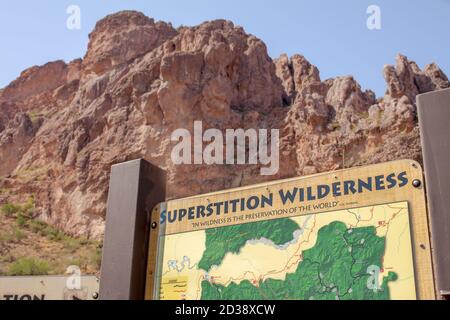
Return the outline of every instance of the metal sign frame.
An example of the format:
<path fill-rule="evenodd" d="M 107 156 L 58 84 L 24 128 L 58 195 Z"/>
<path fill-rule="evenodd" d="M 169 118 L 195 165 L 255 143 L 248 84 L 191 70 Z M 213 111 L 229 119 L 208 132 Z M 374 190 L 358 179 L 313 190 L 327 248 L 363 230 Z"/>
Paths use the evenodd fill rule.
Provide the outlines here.
<path fill-rule="evenodd" d="M 423 157 L 425 171 L 428 207 L 430 216 L 434 266 L 436 278 L 438 294 L 446 299 L 450 299 L 450 224 L 450 213 L 449 213 L 450 201 L 450 89 L 445 89 L 424 94 L 417 96 L 417 100 Z"/>
<path fill-rule="evenodd" d="M 100 295 L 101 300 L 144 300 L 148 244 L 148 239 L 150 231 L 149 220 L 149 208 L 153 208 L 157 204 L 165 200 L 165 190 L 166 176 L 164 171 L 144 160 L 139 159 L 112 166 L 108 199 L 105 232 L 101 270 Z"/>

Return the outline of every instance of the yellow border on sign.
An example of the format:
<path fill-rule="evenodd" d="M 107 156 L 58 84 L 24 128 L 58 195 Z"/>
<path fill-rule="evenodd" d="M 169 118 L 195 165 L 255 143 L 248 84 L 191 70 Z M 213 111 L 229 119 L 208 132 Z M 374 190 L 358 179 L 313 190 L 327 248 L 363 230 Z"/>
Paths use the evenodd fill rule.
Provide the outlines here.
<path fill-rule="evenodd" d="M 224 201 L 255 195 L 275 193 L 280 189 L 287 189 L 295 187 L 314 187 L 321 184 L 331 184 L 336 182 L 393 173 L 407 172 L 408 184 L 401 188 L 388 189 L 356 194 L 342 195 L 338 197 L 329 196 L 320 200 L 314 200 L 306 202 L 311 208 L 301 213 L 288 214 L 283 217 L 306 215 L 331 211 L 389 203 L 407 201 L 409 206 L 414 266 L 418 299 L 425 300 L 436 299 L 431 253 L 429 229 L 424 190 L 422 168 L 418 162 L 411 160 L 401 160 L 386 163 L 353 168 L 301 177 L 287 179 L 216 192 L 175 200 L 171 200 L 166 203 L 167 211 L 182 208 L 187 208 L 201 204 Z M 163 235 L 194 231 L 209 228 L 205 227 L 198 229 L 193 227 L 191 222 L 186 219 L 180 222 L 170 224 L 165 222 L 163 229 L 159 229 L 160 210 L 158 206 L 152 211 L 152 222 L 156 222 L 157 226 L 150 234 L 149 254 L 146 293 L 146 299 L 157 298 L 154 294 L 156 269 L 158 264 L 158 239 Z M 339 206 L 328 209 L 314 209 L 313 205 L 326 201 L 332 201 L 339 200 Z M 242 223 L 237 221 L 221 225 L 212 225 L 209 227 L 219 227 Z M 286 207 L 280 202 L 275 199 L 273 207 Z M 236 217 L 253 212 L 248 210 L 240 213 L 232 213 Z M 206 222 L 213 218 L 207 217 L 201 217 L 195 221 Z M 414 179 L 423 182 L 418 186 L 413 186 Z M 280 218 L 277 215 L 273 217 L 265 218 L 257 221 Z"/>

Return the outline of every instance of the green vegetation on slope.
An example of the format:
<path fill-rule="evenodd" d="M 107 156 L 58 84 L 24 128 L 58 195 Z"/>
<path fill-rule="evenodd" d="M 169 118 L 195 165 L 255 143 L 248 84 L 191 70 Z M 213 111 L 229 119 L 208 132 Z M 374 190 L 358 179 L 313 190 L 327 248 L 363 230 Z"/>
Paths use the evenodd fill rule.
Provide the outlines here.
<path fill-rule="evenodd" d="M 47 261 L 33 258 L 24 257 L 18 259 L 13 263 L 11 265 L 9 269 L 8 275 L 13 276 L 18 276 L 39 275 L 47 275 L 50 269 L 49 265 Z"/>
<path fill-rule="evenodd" d="M 66 234 L 62 231 L 42 221 L 35 219 L 34 199 L 30 197 L 27 202 L 20 204 L 6 203 L 0 207 L 0 275 L 19 275 L 64 274 L 68 265 L 75 265 L 81 268 L 83 273 L 94 274 L 98 273 L 101 261 L 101 243 L 83 238 L 76 238 Z"/>
<path fill-rule="evenodd" d="M 206 246 L 205 251 L 197 267 L 207 271 L 214 265 L 219 265 L 227 253 L 238 253 L 248 240 L 254 240 L 265 238 L 270 240 L 277 245 L 281 245 L 293 240 L 293 232 L 301 227 L 291 219 L 285 217 L 280 219 L 272 220 L 230 226 L 208 229 L 206 231 Z"/>
<path fill-rule="evenodd" d="M 315 246 L 303 252 L 303 259 L 294 273 L 286 275 L 285 280 L 279 280 L 269 279 L 259 282 L 258 286 L 254 286 L 247 279 L 239 284 L 232 283 L 226 287 L 205 281 L 202 282 L 202 299 L 208 300 L 213 299 L 224 300 L 247 299 L 297 299 L 304 300 L 309 299 L 324 300 L 347 299 L 373 299 L 380 300 L 389 299 L 388 281 L 394 281 L 398 278 L 395 273 L 391 272 L 385 277 L 377 290 L 369 289 L 368 284 L 372 282 L 373 275 L 367 273 L 368 267 L 373 266 L 382 267 L 382 260 L 385 249 L 385 238 L 377 236 L 375 227 L 363 227 L 350 230 L 341 222 L 333 222 L 319 230 L 317 241 Z"/>

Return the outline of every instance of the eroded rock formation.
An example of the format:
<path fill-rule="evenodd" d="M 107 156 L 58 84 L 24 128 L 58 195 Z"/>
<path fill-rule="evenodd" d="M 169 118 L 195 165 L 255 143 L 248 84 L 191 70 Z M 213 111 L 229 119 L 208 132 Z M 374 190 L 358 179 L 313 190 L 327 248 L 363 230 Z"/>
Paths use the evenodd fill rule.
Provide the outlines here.
<path fill-rule="evenodd" d="M 219 20 L 204 23 L 198 26 L 175 29 L 168 23 L 156 22 L 138 12 L 126 11 L 109 16 L 98 22 L 92 33 L 85 57 L 68 63 L 58 61 L 24 71 L 19 78 L 0 91 L 0 163 L 1 188 L 9 192 L 0 196 L 3 202 L 25 195 L 34 194 L 39 217 L 73 234 L 100 238 L 103 230 L 109 171 L 112 164 L 143 157 L 167 170 L 169 174 L 168 192 L 171 198 L 180 197 L 269 180 L 403 158 L 421 159 L 415 102 L 416 94 L 450 87 L 448 79 L 436 64 L 430 64 L 422 70 L 413 62 L 399 55 L 395 66 L 386 66 L 383 73 L 387 83 L 386 95 L 378 100 L 372 91 L 363 91 L 351 75 L 321 81 L 319 70 L 300 55 L 282 56 L 274 61 L 268 56 L 265 44 L 229 21 Z M 280 172 L 273 176 L 261 176 L 258 165 L 224 166 L 220 165 L 174 165 L 170 160 L 172 145 L 170 134 L 177 128 L 193 129 L 193 120 L 202 120 L 204 128 L 277 128 L 281 131 Z"/>

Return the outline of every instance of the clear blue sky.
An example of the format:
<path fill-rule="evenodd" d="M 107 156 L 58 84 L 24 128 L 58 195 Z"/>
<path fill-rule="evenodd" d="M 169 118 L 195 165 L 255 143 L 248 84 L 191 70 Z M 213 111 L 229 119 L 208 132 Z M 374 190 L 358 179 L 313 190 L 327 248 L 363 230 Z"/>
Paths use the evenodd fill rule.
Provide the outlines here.
<path fill-rule="evenodd" d="M 2 3 L 0 11 L 0 37 L 2 45 L 0 52 L 0 87 L 3 87 L 18 76 L 22 70 L 33 65 L 39 65 L 52 60 L 62 59 L 67 61 L 84 56 L 87 47 L 88 35 L 97 20 L 110 13 L 125 9 L 133 9 L 141 11 L 157 20 L 172 22 L 175 27 L 182 25 L 195 25 L 201 22 L 218 18 L 229 19 L 265 41 L 271 57 L 276 58 L 282 53 L 301 53 L 320 69 L 322 79 L 351 74 L 360 82 L 363 88 L 372 88 L 379 96 L 385 92 L 385 85 L 381 72 L 383 65 L 394 63 L 395 55 L 400 52 L 417 62 L 421 68 L 428 62 L 437 62 L 446 73 L 450 75 L 450 0 L 293 0 L 277 1 L 227 0 L 222 1 L 200 0 L 183 1 L 169 0 L 134 0 L 130 1 L 108 0 L 45 0 L 33 1 L 16 0 Z M 366 9 L 373 3 L 381 8 L 382 30 L 369 31 L 366 26 Z M 67 30 L 66 25 L 66 9 L 70 4 L 79 5 L 81 9 L 82 26 L 80 30 Z"/>

